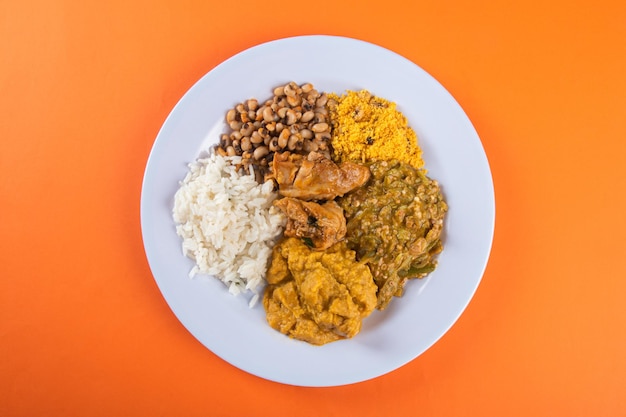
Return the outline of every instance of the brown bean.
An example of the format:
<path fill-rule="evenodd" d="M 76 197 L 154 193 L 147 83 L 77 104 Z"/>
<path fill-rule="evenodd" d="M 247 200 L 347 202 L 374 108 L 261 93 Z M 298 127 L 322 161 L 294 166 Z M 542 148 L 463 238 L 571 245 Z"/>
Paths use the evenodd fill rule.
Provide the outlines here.
<path fill-rule="evenodd" d="M 313 85 L 310 83 L 306 83 L 302 85 L 301 86 L 302 92 L 306 94 L 307 93 L 308 93 L 313 89 Z"/>
<path fill-rule="evenodd" d="M 226 150 L 227 155 L 230 156 L 235 156 L 236 154 L 235 150 L 233 146 L 228 146 Z"/>

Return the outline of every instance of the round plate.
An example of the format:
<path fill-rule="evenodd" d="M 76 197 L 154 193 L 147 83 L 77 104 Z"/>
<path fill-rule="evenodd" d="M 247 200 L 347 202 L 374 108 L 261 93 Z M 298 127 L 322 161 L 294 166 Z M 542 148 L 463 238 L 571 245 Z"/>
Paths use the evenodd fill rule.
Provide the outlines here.
<path fill-rule="evenodd" d="M 456 321 L 471 299 L 482 277 L 491 250 L 495 213 L 493 185 L 489 166 L 479 138 L 469 119 L 455 100 L 435 79 L 410 61 L 386 49 L 359 40 L 328 36 L 304 36 L 279 40 L 255 46 L 223 62 L 200 79 L 182 98 L 169 115 L 155 141 L 146 167 L 141 198 L 141 223 L 145 250 L 154 278 L 172 311 L 193 336 L 214 353 L 237 368 L 269 380 L 300 386 L 334 386 L 359 382 L 385 374 L 411 361 L 435 343 Z M 417 134 L 429 176 L 439 181 L 449 206 L 444 239 L 444 251 L 439 257 L 439 266 L 428 278 L 408 282 L 404 296 L 394 300 L 384 312 L 376 311 L 364 320 L 362 331 L 352 339 L 316 346 L 290 339 L 269 327 L 261 303 L 249 309 L 247 297 L 229 295 L 226 287 L 216 279 L 189 279 L 188 274 L 194 263 L 182 255 L 181 240 L 177 235 L 172 217 L 173 197 L 187 171 L 187 165 L 218 141 L 220 133 L 226 131 L 225 112 L 236 104 L 251 97 L 263 100 L 270 98 L 274 87 L 293 80 L 298 83 L 312 82 L 319 91 L 342 93 L 348 90 L 367 89 L 373 94 L 395 102 Z"/>

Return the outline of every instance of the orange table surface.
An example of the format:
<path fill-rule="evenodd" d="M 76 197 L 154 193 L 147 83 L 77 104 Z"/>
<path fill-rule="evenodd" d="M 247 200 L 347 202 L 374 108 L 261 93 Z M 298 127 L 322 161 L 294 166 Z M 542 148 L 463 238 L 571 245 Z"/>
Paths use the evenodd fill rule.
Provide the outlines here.
<path fill-rule="evenodd" d="M 624 416 L 626 411 L 626 9 L 622 1 L 402 1 L 227 2 L 187 0 L 122 1 L 0 1 L 0 416 L 495 416 Z M 484 277 L 468 308 L 448 333 L 422 355 L 396 371 L 363 383 L 331 388 L 302 388 L 266 381 L 231 366 L 200 344 L 176 319 L 155 284 L 144 253 L 139 218 L 140 193 L 145 164 L 156 135 L 175 103 L 201 76 L 232 55 L 261 42 L 305 34 L 331 34 L 366 40 L 404 55 L 438 79 L 461 104 L 479 133 L 492 169 L 496 198 L 496 225 L 492 252 Z"/>

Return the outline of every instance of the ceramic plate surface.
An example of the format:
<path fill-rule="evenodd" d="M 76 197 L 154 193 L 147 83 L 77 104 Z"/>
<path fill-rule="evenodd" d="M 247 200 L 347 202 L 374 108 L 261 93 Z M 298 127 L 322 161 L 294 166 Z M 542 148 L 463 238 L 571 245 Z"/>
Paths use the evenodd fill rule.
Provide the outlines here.
<path fill-rule="evenodd" d="M 395 370 L 420 355 L 446 333 L 462 313 L 477 289 L 489 257 L 494 229 L 495 209 L 493 185 L 489 165 L 478 135 L 461 107 L 442 85 L 414 63 L 387 49 L 358 40 L 328 36 L 305 36 L 284 39 L 262 44 L 235 55 L 206 74 L 183 96 L 166 120 L 155 141 L 146 166 L 141 198 L 141 223 L 145 250 L 154 278 L 171 309 L 188 331 L 215 354 L 241 370 L 272 381 L 301 386 L 336 386 L 368 380 Z M 189 279 L 188 274 L 194 263 L 182 255 L 181 240 L 176 233 L 172 213 L 174 195 L 187 171 L 187 165 L 218 141 L 219 135 L 226 130 L 224 113 L 237 103 L 255 96 L 260 101 L 271 97 L 274 87 L 293 80 L 298 83 L 311 82 L 320 91 L 342 93 L 348 90 L 366 89 L 376 95 L 395 102 L 417 134 L 429 176 L 439 181 L 449 206 L 445 227 L 444 246 L 437 269 L 427 279 L 410 281 L 402 298 L 394 300 L 384 312 L 376 311 L 364 321 L 362 330 L 356 337 L 319 347 L 290 339 L 269 327 L 261 303 L 249 309 L 247 297 L 229 295 L 226 287 L 216 279 Z"/>

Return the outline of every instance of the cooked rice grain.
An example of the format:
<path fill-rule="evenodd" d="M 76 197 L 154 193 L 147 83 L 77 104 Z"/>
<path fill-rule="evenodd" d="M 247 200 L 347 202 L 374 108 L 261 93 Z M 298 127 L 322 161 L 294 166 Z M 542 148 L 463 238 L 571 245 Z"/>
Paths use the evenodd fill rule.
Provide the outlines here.
<path fill-rule="evenodd" d="M 276 197 L 271 182 L 259 185 L 255 179 L 254 173 L 244 174 L 237 172 L 235 165 L 241 161 L 241 157 L 223 157 L 212 152 L 208 157 L 200 159 L 189 165 L 189 171 L 176 193 L 173 213 L 177 234 L 183 239 L 182 246 L 184 255 L 194 260 L 196 264 L 190 271 L 190 277 L 200 274 L 213 275 L 226 284 L 233 295 L 250 291 L 254 294 L 251 305 L 258 299 L 258 290 L 264 285 L 267 263 L 276 240 L 281 233 L 285 223 L 284 215 L 271 204 Z"/>

